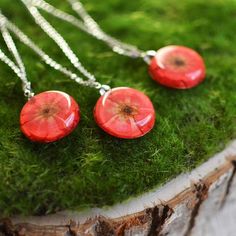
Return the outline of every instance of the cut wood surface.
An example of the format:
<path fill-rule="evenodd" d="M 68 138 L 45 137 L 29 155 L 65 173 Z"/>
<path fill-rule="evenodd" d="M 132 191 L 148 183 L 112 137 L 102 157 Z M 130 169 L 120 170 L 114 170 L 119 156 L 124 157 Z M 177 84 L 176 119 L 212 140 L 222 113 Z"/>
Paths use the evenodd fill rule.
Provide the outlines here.
<path fill-rule="evenodd" d="M 0 225 L 0 235 L 15 236 L 90 236 L 152 236 L 156 235 L 181 236 L 236 236 L 236 226 L 236 141 L 229 146 L 229 147 L 189 174 L 178 177 L 165 186 L 125 203 L 117 205 L 110 209 L 94 209 L 89 212 L 76 213 L 67 211 L 50 216 L 38 217 L 15 217 L 11 219 L 2 219 Z"/>

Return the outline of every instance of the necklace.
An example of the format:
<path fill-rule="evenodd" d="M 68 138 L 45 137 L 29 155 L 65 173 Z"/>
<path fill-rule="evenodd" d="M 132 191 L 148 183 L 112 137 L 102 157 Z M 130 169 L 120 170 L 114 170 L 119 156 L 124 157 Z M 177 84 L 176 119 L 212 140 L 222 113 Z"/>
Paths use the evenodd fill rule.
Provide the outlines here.
<path fill-rule="evenodd" d="M 56 8 L 43 0 L 21 0 L 30 10 L 33 7 L 41 9 L 56 17 L 73 25 L 94 37 L 104 42 L 116 53 L 133 58 L 142 58 L 149 66 L 148 71 L 153 80 L 154 80 L 162 85 L 172 88 L 181 89 L 188 89 L 196 86 L 204 80 L 205 78 L 206 71 L 204 62 L 201 56 L 195 51 L 187 47 L 172 45 L 162 48 L 157 51 L 151 50 L 145 52 L 132 45 L 126 44 L 107 34 L 103 31 L 97 23 L 87 12 L 79 0 L 66 0 L 70 3 L 72 8 L 82 20 Z"/>
<path fill-rule="evenodd" d="M 38 12 L 36 8 L 32 8 L 31 10 L 38 25 L 55 41 L 72 64 L 82 75 L 89 80 L 84 80 L 52 59 L 38 47 L 18 28 L 12 23 L 8 21 L 8 28 L 25 44 L 30 48 L 47 64 L 56 70 L 61 72 L 79 84 L 84 86 L 88 86 L 99 90 L 101 95 L 96 104 L 94 110 L 94 117 L 97 124 L 106 132 L 116 137 L 130 139 L 141 137 L 147 133 L 153 128 L 155 121 L 155 112 L 152 103 L 148 97 L 140 91 L 130 88 L 124 87 L 120 87 L 112 89 L 107 85 L 102 85 L 96 81 L 96 78 L 84 68 L 77 57 L 64 39 Z"/>
<path fill-rule="evenodd" d="M 0 48 L 0 60 L 1 60 L 10 67 L 21 80 L 24 94 L 28 99 L 28 101 L 21 110 L 20 117 L 20 127 L 25 136 L 34 141 L 46 143 L 56 141 L 66 136 L 73 131 L 79 122 L 80 118 L 79 107 L 73 98 L 64 92 L 56 91 L 46 91 L 36 95 L 32 92 L 31 85 L 27 78 L 24 64 L 9 31 L 15 29 L 4 16 L 0 12 L 0 27 L 1 33 L 9 51 L 13 56 L 16 62 L 12 61 Z"/>

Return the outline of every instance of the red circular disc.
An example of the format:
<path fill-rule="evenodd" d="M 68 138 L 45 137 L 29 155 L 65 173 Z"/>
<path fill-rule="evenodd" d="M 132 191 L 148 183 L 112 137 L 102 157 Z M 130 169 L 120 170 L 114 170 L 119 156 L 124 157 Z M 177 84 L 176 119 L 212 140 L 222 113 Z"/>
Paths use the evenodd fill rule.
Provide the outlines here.
<path fill-rule="evenodd" d="M 94 112 L 94 116 L 97 123 L 102 129 L 111 135 L 120 138 L 131 139 L 140 137 L 144 135 L 150 131 L 153 127 L 155 122 L 155 112 L 152 103 L 148 97 L 144 94 L 134 89 L 130 88 L 123 87 L 119 87 L 111 90 L 99 98 L 95 107 Z"/>
<path fill-rule="evenodd" d="M 186 89 L 191 88 L 196 86 L 204 80 L 206 71 L 204 62 L 201 56 L 195 51 L 189 48 L 181 46 L 168 46 L 158 50 L 156 54 L 151 61 L 149 68 L 149 72 L 152 78 L 156 81 L 165 86 L 178 89 Z"/>
<path fill-rule="evenodd" d="M 33 97 L 26 103 L 22 109 L 20 116 L 20 126 L 22 131 L 29 139 L 33 141 L 42 142 L 46 143 L 56 141 L 66 136 L 74 130 L 80 120 L 79 107 L 75 100 L 70 96 L 64 92 L 56 91 L 47 91 L 37 95 Z"/>

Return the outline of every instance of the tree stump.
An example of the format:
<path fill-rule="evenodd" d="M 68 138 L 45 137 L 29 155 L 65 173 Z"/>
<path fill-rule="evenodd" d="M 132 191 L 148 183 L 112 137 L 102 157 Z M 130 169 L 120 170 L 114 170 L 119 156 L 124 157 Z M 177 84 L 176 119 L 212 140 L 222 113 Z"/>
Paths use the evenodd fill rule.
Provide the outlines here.
<path fill-rule="evenodd" d="M 22 218 L 18 217 L 10 219 L 1 219 L 0 224 L 0 236 L 91 236 L 168 236 L 236 236 L 236 226 L 236 141 L 225 150 L 214 157 L 192 172 L 183 176 L 178 177 L 160 189 L 151 192 L 137 199 L 132 200 L 128 203 L 124 203 L 114 207 L 110 210 L 96 209 L 82 219 L 81 214 L 65 212 L 56 214 L 51 216 Z M 138 210 L 131 214 L 127 214 L 137 206 L 137 210 L 141 201 L 143 205 L 143 210 Z M 123 209 L 124 211 L 120 217 L 115 216 L 116 209 Z M 152 202 L 155 197 L 158 203 Z"/>

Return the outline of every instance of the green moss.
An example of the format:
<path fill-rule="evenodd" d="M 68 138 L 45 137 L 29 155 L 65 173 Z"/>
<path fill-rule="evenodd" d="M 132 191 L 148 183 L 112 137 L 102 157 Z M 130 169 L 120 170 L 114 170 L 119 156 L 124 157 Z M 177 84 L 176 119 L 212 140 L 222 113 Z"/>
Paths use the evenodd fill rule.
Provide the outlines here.
<path fill-rule="evenodd" d="M 236 71 L 235 67 L 236 55 L 236 36 L 235 32 L 236 20 L 235 14 L 236 4 L 234 0 L 183 0 L 178 3 L 174 0 L 144 0 L 128 1 L 116 0 L 96 1 L 88 0 L 84 2 L 87 9 L 99 22 L 106 31 L 127 42 L 132 43 L 145 50 L 156 49 L 169 44 L 185 45 L 196 49 L 204 56 L 209 72 L 205 82 L 196 88 L 186 91 L 179 91 L 163 88 L 150 79 L 146 71 L 146 65 L 140 60 L 134 60 L 112 53 L 104 44 L 77 30 L 72 26 L 46 15 L 70 43 L 88 69 L 96 75 L 99 81 L 116 86 L 129 86 L 145 92 L 152 100 L 157 112 L 156 125 L 152 132 L 139 140 L 119 140 L 108 135 L 98 128 L 93 119 L 93 107 L 99 96 L 94 90 L 78 86 L 59 73 L 44 65 L 29 49 L 17 43 L 27 68 L 28 76 L 36 93 L 53 89 L 65 91 L 73 96 L 81 106 L 82 118 L 81 122 L 73 134 L 59 142 L 46 145 L 31 143 L 19 131 L 19 113 L 25 101 L 21 89 L 21 82 L 6 65 L 0 63 L 0 206 L 0 212 L 5 215 L 19 214 L 44 214 L 63 209 L 78 209 L 82 207 L 109 205 L 144 192 L 164 183 L 178 174 L 188 171 L 206 160 L 216 152 L 222 149 L 227 142 L 235 137 L 236 93 Z M 14 2 L 9 8 L 9 0 L 0 0 L 0 6 L 3 12 L 29 35 L 54 58 L 70 68 L 70 64 L 54 44 L 34 23 L 31 17 L 19 1 Z M 63 9 L 70 10 L 65 1 L 53 0 L 52 3 Z"/>

